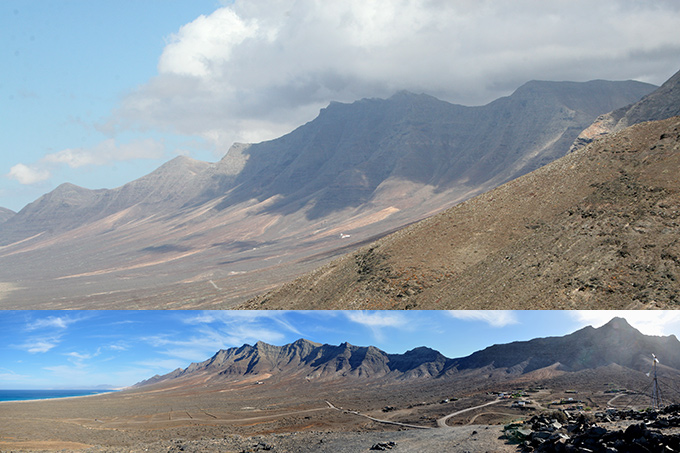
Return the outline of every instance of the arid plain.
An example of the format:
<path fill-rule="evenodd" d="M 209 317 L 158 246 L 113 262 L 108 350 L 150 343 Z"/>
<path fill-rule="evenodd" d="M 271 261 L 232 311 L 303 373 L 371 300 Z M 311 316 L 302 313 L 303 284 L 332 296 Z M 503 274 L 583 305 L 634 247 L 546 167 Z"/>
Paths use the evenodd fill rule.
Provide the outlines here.
<path fill-rule="evenodd" d="M 206 388 L 197 382 L 195 388 L 184 386 L 173 389 L 139 389 L 98 396 L 70 398 L 50 401 L 1 403 L 0 450 L 139 451 L 258 451 L 266 446 L 273 451 L 330 451 L 347 452 L 366 451 L 379 442 L 395 442 L 399 447 L 396 451 L 418 451 L 453 448 L 472 451 L 517 451 L 517 447 L 501 437 L 504 425 L 549 410 L 551 402 L 576 396 L 596 411 L 610 406 L 624 408 L 633 400 L 646 404 L 639 396 L 606 394 L 600 377 L 591 381 L 558 379 L 551 382 L 558 387 L 528 392 L 525 398 L 533 402 L 527 408 L 512 407 L 516 399 L 499 400 L 497 396 L 488 392 L 529 390 L 532 382 L 510 382 L 488 385 L 483 389 L 465 388 L 463 381 L 435 382 L 402 385 L 372 384 L 309 384 L 298 386 L 286 381 L 274 382 L 260 376 L 216 388 Z M 575 395 L 573 386 L 585 383 L 589 390 L 581 390 Z M 451 414 L 456 414 L 442 422 L 445 426 L 438 426 L 437 421 Z"/>

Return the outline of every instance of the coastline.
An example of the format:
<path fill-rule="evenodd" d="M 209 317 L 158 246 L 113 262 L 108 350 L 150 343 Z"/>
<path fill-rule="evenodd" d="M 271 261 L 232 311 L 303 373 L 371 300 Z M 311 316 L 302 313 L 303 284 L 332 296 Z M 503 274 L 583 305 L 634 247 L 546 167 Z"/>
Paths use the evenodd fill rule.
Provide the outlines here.
<path fill-rule="evenodd" d="M 125 389 L 115 389 L 113 390 L 109 390 L 98 393 L 89 394 L 83 395 L 60 396 L 49 398 L 22 399 L 20 400 L 4 400 L 0 401 L 0 404 L 7 403 L 25 403 L 45 401 L 61 400 L 70 399 L 80 398 L 84 398 L 103 395 L 107 395 L 119 392 Z"/>

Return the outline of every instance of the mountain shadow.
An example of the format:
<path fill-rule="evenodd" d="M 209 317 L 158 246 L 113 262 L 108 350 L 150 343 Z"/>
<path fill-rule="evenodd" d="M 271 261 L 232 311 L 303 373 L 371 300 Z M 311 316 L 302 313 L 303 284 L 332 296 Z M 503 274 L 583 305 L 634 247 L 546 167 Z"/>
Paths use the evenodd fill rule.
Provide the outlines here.
<path fill-rule="evenodd" d="M 217 207 L 222 209 L 254 198 L 259 200 L 276 199 L 265 211 L 289 214 L 311 204 L 306 217 L 312 221 L 348 207 L 356 207 L 371 201 L 381 187 L 390 181 L 406 181 L 434 187 L 439 192 L 456 185 L 475 186 L 496 185 L 531 171 L 565 154 L 576 137 L 596 116 L 650 92 L 655 87 L 639 82 L 610 82 L 598 80 L 584 83 L 535 81 L 525 84 L 510 96 L 479 107 L 467 107 L 448 103 L 426 95 L 400 92 L 388 99 L 364 99 L 351 104 L 332 103 L 313 121 L 278 139 L 234 150 L 234 156 L 227 154 L 219 165 L 234 166 L 232 161 L 246 162 L 239 174 L 224 187 L 225 191 L 233 188 Z"/>

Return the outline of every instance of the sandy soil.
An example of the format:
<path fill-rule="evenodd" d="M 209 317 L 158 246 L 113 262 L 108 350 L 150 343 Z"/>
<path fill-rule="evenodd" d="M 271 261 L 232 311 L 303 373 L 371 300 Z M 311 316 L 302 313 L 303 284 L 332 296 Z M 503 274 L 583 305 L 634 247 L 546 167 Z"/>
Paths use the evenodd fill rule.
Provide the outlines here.
<path fill-rule="evenodd" d="M 301 391 L 282 382 L 269 387 L 247 383 L 221 388 L 182 388 L 158 390 L 135 390 L 97 396 L 51 400 L 0 403 L 0 451 L 183 451 L 265 451 L 322 451 L 347 452 L 366 451 L 379 442 L 396 442 L 393 451 L 419 451 L 444 445 L 462 451 L 513 451 L 500 437 L 502 425 L 483 426 L 467 425 L 437 427 L 437 419 L 474 406 L 483 407 L 465 412 L 466 416 L 483 413 L 487 403 L 495 398 L 484 393 L 464 396 L 457 400 L 445 401 L 453 393 L 440 385 L 420 385 L 411 392 L 403 390 L 403 386 L 382 386 L 355 388 L 339 385 L 326 385 Z M 389 404 L 394 409 L 382 411 Z M 513 419 L 522 415 L 515 411 Z"/>
<path fill-rule="evenodd" d="M 298 379 L 277 379 L 276 375 L 259 382 L 247 379 L 210 385 L 200 380 L 164 387 L 157 385 L 102 395 L 51 400 L 0 403 L 0 451 L 168 452 L 193 451 L 242 452 L 249 451 L 302 452 L 365 452 L 378 442 L 395 443 L 389 451 L 402 452 L 438 451 L 515 452 L 517 447 L 500 438 L 504 424 L 529 418 L 539 412 L 552 411 L 569 407 L 555 403 L 572 397 L 594 412 L 612 406 L 621 409 L 647 404 L 647 398 L 636 394 L 619 396 L 605 392 L 609 385 L 625 387 L 625 377 L 604 374 L 599 378 L 582 376 L 576 381 L 561 376 L 541 382 L 545 385 L 536 390 L 536 382 L 508 382 L 465 387 L 466 382 L 436 379 L 386 384 L 378 381 L 354 381 L 311 383 Z M 512 392 L 524 388 L 524 399 L 531 401 L 527 408 L 512 407 L 513 399 L 500 399 L 490 391 Z"/>

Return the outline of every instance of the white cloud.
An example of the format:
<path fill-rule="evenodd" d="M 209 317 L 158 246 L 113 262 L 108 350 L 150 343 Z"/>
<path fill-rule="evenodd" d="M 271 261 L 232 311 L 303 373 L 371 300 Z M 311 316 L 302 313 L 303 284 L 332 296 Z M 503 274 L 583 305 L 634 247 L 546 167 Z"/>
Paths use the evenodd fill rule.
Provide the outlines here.
<path fill-rule="evenodd" d="M 677 69 L 680 41 L 677 34 L 680 6 L 676 1 L 644 2 L 621 0 L 554 2 L 489 0 L 485 1 L 391 0 L 324 2 L 317 0 L 302 0 L 295 2 L 237 0 L 207 16 L 200 16 L 171 36 L 158 62 L 158 76 L 128 95 L 107 126 L 115 128 L 155 128 L 206 137 L 222 148 L 236 140 L 253 141 L 273 138 L 310 119 L 331 100 L 350 101 L 363 97 L 388 96 L 400 89 L 425 92 L 456 102 L 479 105 L 506 94 L 529 79 L 574 80 L 639 78 L 660 84 Z"/>
<path fill-rule="evenodd" d="M 183 315 L 180 319 L 184 324 L 201 324 L 224 323 L 228 324 L 235 323 L 240 324 L 257 322 L 261 319 L 274 319 L 280 318 L 287 312 L 281 311 L 267 311 L 253 310 L 231 311 L 222 311 L 216 310 L 214 311 L 201 311 L 192 316 Z"/>
<path fill-rule="evenodd" d="M 98 348 L 96 352 L 94 353 L 85 353 L 71 352 L 64 354 L 67 356 L 75 362 L 79 363 L 85 360 L 88 360 L 98 356 L 101 354 L 101 348 Z"/>
<path fill-rule="evenodd" d="M 590 324 L 594 327 L 600 327 L 608 322 L 615 317 L 620 317 L 626 319 L 629 324 L 644 334 L 649 335 L 661 335 L 680 334 L 680 312 L 672 310 L 665 311 L 647 310 L 624 310 L 620 311 L 612 310 L 588 310 L 584 311 L 571 311 L 565 312 L 571 317 L 585 326 Z"/>
<path fill-rule="evenodd" d="M 46 155 L 41 161 L 45 163 L 50 163 L 65 164 L 72 168 L 77 168 L 92 165 L 106 165 L 118 161 L 126 161 L 138 159 L 157 159 L 163 157 L 164 149 L 164 145 L 151 139 L 138 140 L 123 144 L 117 144 L 115 139 L 107 139 L 90 148 L 83 148 L 65 149 L 58 152 Z"/>
<path fill-rule="evenodd" d="M 70 148 L 46 155 L 36 163 L 31 165 L 19 163 L 12 167 L 6 177 L 13 179 L 24 185 L 29 185 L 48 180 L 51 176 L 51 171 L 58 165 L 64 164 L 73 169 L 88 166 L 98 166 L 109 165 L 116 162 L 129 161 L 139 159 L 159 159 L 164 157 L 165 145 L 152 139 L 142 139 L 120 144 L 111 138 L 103 141 L 90 148 Z"/>
<path fill-rule="evenodd" d="M 188 324 L 217 324 L 217 327 L 229 333 L 229 344 L 233 344 L 240 345 L 248 341 L 256 340 L 269 341 L 276 341 L 282 339 L 283 335 L 277 330 L 265 326 L 260 322 L 263 320 L 272 321 L 284 330 L 290 332 L 300 335 L 300 331 L 286 319 L 286 311 L 265 311 L 255 310 L 253 311 L 246 310 L 242 311 L 209 311 L 201 312 L 194 316 L 190 317 L 183 317 L 182 322 Z"/>
<path fill-rule="evenodd" d="M 0 372 L 0 381 L 15 381 L 24 383 L 29 379 L 33 377 L 31 376 L 18 374 L 10 370 L 5 370 L 8 372 Z"/>
<path fill-rule="evenodd" d="M 493 327 L 503 327 L 507 325 L 518 323 L 517 315 L 513 311 L 499 310 L 459 310 L 457 311 L 447 311 L 447 314 L 452 317 L 457 319 L 469 321 L 481 321 L 486 323 Z"/>
<path fill-rule="evenodd" d="M 116 344 L 108 345 L 107 348 L 114 351 L 124 351 L 129 349 L 129 346 L 126 344 L 121 344 Z"/>
<path fill-rule="evenodd" d="M 50 316 L 43 318 L 36 319 L 27 323 L 24 329 L 28 332 L 39 331 L 47 331 L 48 333 L 37 335 L 29 338 L 21 344 L 16 345 L 13 347 L 24 350 L 32 354 L 43 353 L 47 352 L 51 350 L 61 343 L 63 335 L 70 325 L 83 319 L 83 317 L 65 315 L 63 316 Z"/>
<path fill-rule="evenodd" d="M 23 349 L 32 354 L 43 353 L 47 352 L 57 346 L 60 342 L 59 338 L 45 338 L 41 339 L 32 339 L 25 342 L 17 346 L 19 349 Z"/>
<path fill-rule="evenodd" d="M 276 343 L 285 339 L 285 335 L 280 332 L 257 323 L 248 322 L 242 323 L 236 322 L 232 323 L 224 323 L 217 326 L 202 326 L 197 328 L 195 333 L 189 337 L 177 339 L 173 336 L 166 335 L 147 337 L 142 339 L 159 350 L 157 351 L 164 355 L 188 361 L 203 361 L 215 354 L 218 350 L 240 346 L 247 343 L 253 343 L 260 341 L 271 343 Z M 187 366 L 186 362 L 183 366 Z"/>
<path fill-rule="evenodd" d="M 49 171 L 20 163 L 11 167 L 10 171 L 6 176 L 19 182 L 20 184 L 29 185 L 44 181 L 50 178 L 51 175 Z"/>
<path fill-rule="evenodd" d="M 384 312 L 347 311 L 349 312 L 343 312 L 349 320 L 367 327 L 372 328 L 395 327 L 402 327 L 408 324 L 408 321 L 404 315 L 398 312 Z"/>
<path fill-rule="evenodd" d="M 68 316 L 50 316 L 50 317 L 38 319 L 27 324 L 26 330 L 31 331 L 41 329 L 47 329 L 51 328 L 62 329 L 66 329 L 69 325 L 79 321 L 79 318 L 76 318 Z"/>
<path fill-rule="evenodd" d="M 407 317 L 400 312 L 386 311 L 377 312 L 355 311 L 341 312 L 351 321 L 364 326 L 371 330 L 376 341 L 380 342 L 385 341 L 384 328 L 392 328 L 402 329 L 410 327 Z"/>
<path fill-rule="evenodd" d="M 190 23 L 182 26 L 177 34 L 171 36 L 158 64 L 159 72 L 198 76 L 208 76 L 213 75 L 213 66 L 227 62 L 233 49 L 247 39 L 255 36 L 258 30 L 256 20 L 245 21 L 229 8 L 220 8 L 208 17 L 202 15 Z"/>

